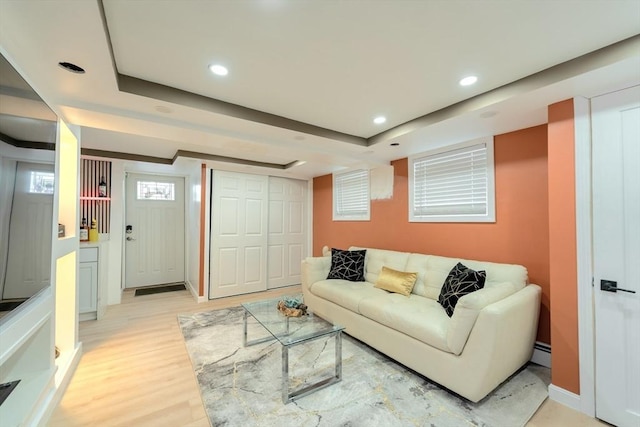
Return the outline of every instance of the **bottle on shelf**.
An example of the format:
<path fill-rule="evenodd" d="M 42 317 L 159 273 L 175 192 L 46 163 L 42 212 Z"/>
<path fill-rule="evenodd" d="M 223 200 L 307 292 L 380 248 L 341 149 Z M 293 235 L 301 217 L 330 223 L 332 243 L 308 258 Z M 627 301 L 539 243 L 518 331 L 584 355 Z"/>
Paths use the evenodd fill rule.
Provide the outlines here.
<path fill-rule="evenodd" d="M 97 221 L 94 217 L 91 221 L 91 227 L 89 230 L 89 241 L 93 242 L 97 242 L 98 240 L 98 236 Z"/>
<path fill-rule="evenodd" d="M 89 229 L 87 223 L 87 219 L 83 217 L 81 224 L 79 236 L 79 240 L 82 241 L 89 241 Z"/>
<path fill-rule="evenodd" d="M 101 176 L 101 178 L 98 187 L 98 196 L 101 197 L 107 197 L 107 185 L 104 176 Z"/>

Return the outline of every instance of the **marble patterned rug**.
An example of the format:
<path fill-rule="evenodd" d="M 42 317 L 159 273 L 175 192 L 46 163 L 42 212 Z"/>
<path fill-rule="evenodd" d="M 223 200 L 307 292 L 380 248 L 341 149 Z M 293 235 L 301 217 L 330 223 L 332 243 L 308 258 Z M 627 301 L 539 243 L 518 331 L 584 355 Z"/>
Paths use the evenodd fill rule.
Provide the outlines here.
<path fill-rule="evenodd" d="M 241 306 L 189 315 L 179 315 L 178 319 L 200 388 L 203 401 L 212 426 L 306 426 L 377 426 L 384 427 L 403 426 L 456 427 L 465 426 L 510 427 L 523 426 L 547 397 L 547 388 L 550 381 L 549 369 L 530 363 L 476 405 L 449 392 L 348 335 L 343 334 L 343 381 L 284 405 L 281 399 L 281 382 L 282 368 L 280 344 L 272 341 L 248 347 L 242 346 L 243 310 Z M 291 348 L 289 354 L 291 383 L 295 388 L 324 376 L 330 376 L 334 366 L 334 338 L 315 341 Z M 249 323 L 249 339 L 255 339 L 268 333 L 254 321 Z"/>

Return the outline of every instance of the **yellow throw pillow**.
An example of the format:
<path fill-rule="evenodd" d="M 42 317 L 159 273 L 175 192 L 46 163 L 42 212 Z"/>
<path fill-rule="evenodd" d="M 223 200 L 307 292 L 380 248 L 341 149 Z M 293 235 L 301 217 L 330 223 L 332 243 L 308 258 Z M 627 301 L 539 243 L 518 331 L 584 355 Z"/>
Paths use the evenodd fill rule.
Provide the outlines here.
<path fill-rule="evenodd" d="M 417 273 L 413 273 L 397 271 L 383 266 L 374 287 L 401 294 L 408 297 L 411 293 L 417 278 Z"/>

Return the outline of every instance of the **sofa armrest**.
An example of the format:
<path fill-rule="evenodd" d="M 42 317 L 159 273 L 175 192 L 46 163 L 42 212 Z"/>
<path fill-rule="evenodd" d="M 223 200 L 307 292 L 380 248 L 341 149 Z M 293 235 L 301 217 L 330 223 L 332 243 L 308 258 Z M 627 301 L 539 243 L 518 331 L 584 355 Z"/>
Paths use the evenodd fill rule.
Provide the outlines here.
<path fill-rule="evenodd" d="M 331 257 L 308 257 L 302 261 L 302 286 L 303 292 L 309 289 L 311 285 L 321 280 L 325 280 L 329 273 L 331 266 Z"/>
<path fill-rule="evenodd" d="M 456 305 L 447 333 L 447 344 L 449 348 L 454 354 L 458 355 L 462 352 L 473 327 L 480 312 L 485 308 L 498 301 L 508 298 L 516 293 L 515 287 L 513 284 L 505 282 L 488 288 L 484 288 L 466 295 L 461 298 Z"/>
<path fill-rule="evenodd" d="M 541 289 L 538 285 L 530 284 L 505 298 L 487 306 L 481 310 L 462 353 L 459 357 L 465 360 L 465 371 L 468 377 L 462 376 L 454 381 L 460 383 L 450 385 L 454 390 L 458 387 L 466 387 L 465 397 L 475 402 L 482 398 L 523 365 L 531 358 L 536 337 L 540 309 Z M 469 374 L 477 378 L 468 378 Z"/>

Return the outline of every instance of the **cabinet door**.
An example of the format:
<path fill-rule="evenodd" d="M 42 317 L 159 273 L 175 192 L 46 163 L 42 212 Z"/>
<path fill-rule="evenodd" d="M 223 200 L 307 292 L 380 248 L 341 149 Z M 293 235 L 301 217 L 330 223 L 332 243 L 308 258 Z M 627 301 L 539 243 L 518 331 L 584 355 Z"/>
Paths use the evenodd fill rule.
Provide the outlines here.
<path fill-rule="evenodd" d="M 86 263 L 79 263 L 79 278 L 78 282 L 79 286 L 79 313 L 94 312 L 97 310 L 97 298 L 98 276 L 98 262 L 88 262 Z"/>

